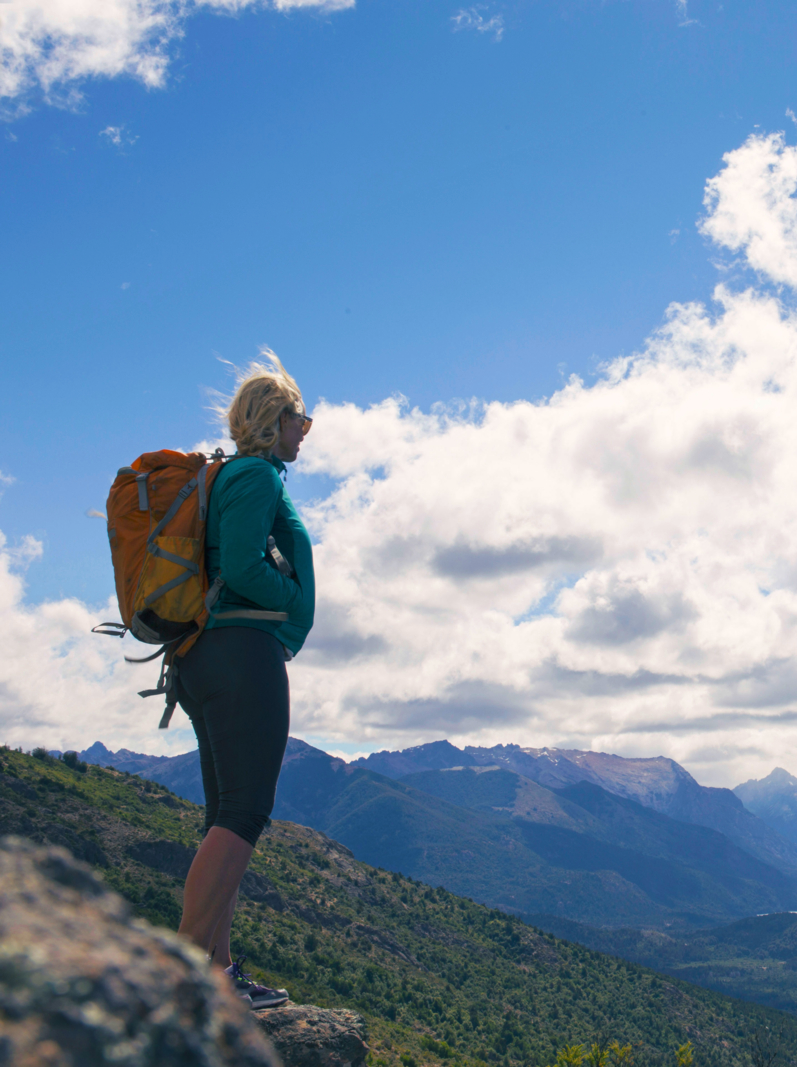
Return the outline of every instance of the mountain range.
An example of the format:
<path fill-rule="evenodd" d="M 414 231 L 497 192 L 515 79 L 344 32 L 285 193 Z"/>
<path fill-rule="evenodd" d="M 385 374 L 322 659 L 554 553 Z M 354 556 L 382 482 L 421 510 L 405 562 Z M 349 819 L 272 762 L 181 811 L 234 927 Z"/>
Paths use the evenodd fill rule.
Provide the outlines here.
<path fill-rule="evenodd" d="M 403 778 L 416 772 L 462 766 L 481 767 L 493 765 L 510 770 L 551 790 L 587 782 L 679 821 L 709 827 L 724 834 L 738 845 L 764 861 L 793 871 L 797 869 L 797 842 L 786 841 L 763 820 L 756 817 L 733 790 L 702 786 L 679 764 L 665 757 L 627 758 L 610 754 L 575 750 L 523 748 L 517 745 L 500 745 L 489 748 L 467 747 L 461 751 L 444 740 L 397 752 L 380 752 L 358 760 L 354 764 L 392 778 Z"/>
<path fill-rule="evenodd" d="M 797 908 L 797 848 L 746 808 L 732 790 L 703 788 L 676 762 L 666 759 L 630 760 L 608 754 L 549 749 L 525 749 L 515 745 L 459 749 L 444 740 L 398 752 L 381 752 L 348 764 L 292 737 L 286 752 L 273 816 L 320 830 L 349 847 L 357 858 L 521 916 L 546 915 L 598 927 L 645 927 L 663 930 L 706 928 L 762 912 L 782 912 Z M 202 802 L 197 752 L 174 757 L 153 757 L 124 750 L 114 753 L 98 743 L 80 755 L 85 761 L 109 766 L 150 779 L 195 802 Z"/>
<path fill-rule="evenodd" d="M 788 841 L 797 844 L 797 779 L 784 769 L 776 767 L 768 776 L 760 780 L 750 780 L 736 787 L 734 793 L 748 809 Z"/>

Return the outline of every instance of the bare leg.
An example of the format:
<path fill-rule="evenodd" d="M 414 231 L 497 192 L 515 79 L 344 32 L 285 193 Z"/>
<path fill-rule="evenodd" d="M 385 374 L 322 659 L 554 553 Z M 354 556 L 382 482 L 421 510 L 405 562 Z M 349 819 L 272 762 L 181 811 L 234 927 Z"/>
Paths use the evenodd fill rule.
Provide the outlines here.
<path fill-rule="evenodd" d="M 211 937 L 209 944 L 209 950 L 214 964 L 224 968 L 230 967 L 232 961 L 230 950 L 230 941 L 231 927 L 238 897 L 237 888 L 226 910 L 219 921 Z"/>
<path fill-rule="evenodd" d="M 211 939 L 219 923 L 229 910 L 239 884 L 247 868 L 253 849 L 250 844 L 233 832 L 215 825 L 208 832 L 193 861 L 185 883 L 183 914 L 179 931 L 205 952 L 209 951 Z"/>

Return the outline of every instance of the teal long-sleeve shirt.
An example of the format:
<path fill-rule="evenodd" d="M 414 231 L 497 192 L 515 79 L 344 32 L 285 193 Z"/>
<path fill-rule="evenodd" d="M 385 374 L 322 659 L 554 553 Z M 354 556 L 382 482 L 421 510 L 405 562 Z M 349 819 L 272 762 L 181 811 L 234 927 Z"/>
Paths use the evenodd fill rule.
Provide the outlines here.
<path fill-rule="evenodd" d="M 295 655 L 300 650 L 313 623 L 315 594 L 312 548 L 309 535 L 286 491 L 279 475 L 286 468 L 278 458 L 242 457 L 227 462 L 216 477 L 210 497 L 206 536 L 206 568 L 211 582 L 220 574 L 225 584 L 206 627 L 249 626 L 272 634 Z M 288 622 L 247 619 L 215 619 L 214 614 L 243 608 L 288 612 Z M 294 576 L 289 578 L 280 573 L 267 548 L 268 535 L 273 535 L 280 553 L 293 567 Z"/>

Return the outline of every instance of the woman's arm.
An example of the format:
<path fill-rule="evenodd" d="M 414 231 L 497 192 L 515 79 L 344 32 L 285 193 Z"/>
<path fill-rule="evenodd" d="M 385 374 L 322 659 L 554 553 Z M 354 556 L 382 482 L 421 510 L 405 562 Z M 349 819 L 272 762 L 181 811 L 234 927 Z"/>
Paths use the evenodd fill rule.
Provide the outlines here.
<path fill-rule="evenodd" d="M 231 591 L 266 610 L 292 612 L 302 601 L 301 589 L 295 581 L 282 575 L 266 558 L 266 540 L 272 529 L 281 498 L 282 486 L 277 472 L 270 463 L 263 461 L 255 463 L 242 463 L 239 469 L 233 471 L 222 487 L 219 502 L 220 528 L 220 575 Z"/>

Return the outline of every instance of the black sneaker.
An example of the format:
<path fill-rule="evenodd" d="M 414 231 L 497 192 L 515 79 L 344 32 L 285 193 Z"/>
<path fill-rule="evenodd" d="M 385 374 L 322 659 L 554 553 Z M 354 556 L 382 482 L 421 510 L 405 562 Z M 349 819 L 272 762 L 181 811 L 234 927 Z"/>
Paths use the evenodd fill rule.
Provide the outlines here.
<path fill-rule="evenodd" d="M 247 957 L 241 955 L 231 966 L 225 969 L 225 973 L 229 975 L 232 980 L 236 993 L 243 999 L 250 1001 L 252 1009 L 259 1009 L 279 1006 L 289 1001 L 289 995 L 286 989 L 274 989 L 260 985 L 251 980 L 249 975 L 242 972 L 241 965 Z"/>

